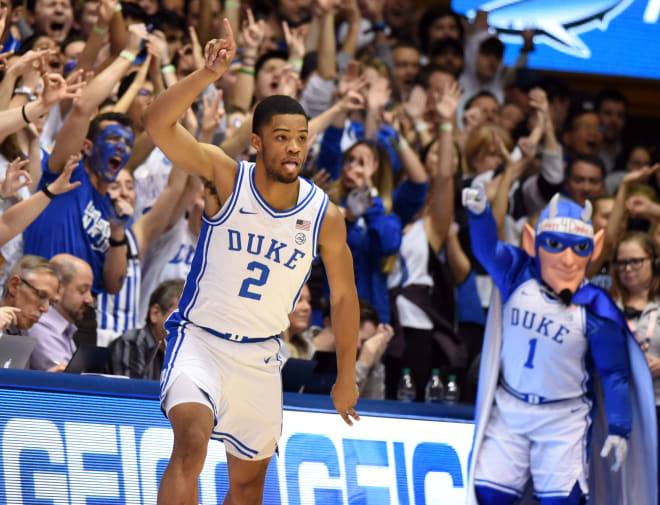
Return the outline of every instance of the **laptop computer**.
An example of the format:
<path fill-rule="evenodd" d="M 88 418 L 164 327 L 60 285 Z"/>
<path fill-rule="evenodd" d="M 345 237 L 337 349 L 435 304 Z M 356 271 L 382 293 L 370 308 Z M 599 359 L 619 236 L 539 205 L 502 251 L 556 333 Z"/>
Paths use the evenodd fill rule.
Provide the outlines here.
<path fill-rule="evenodd" d="M 77 374 L 86 373 L 107 373 L 107 364 L 110 354 L 110 349 L 107 347 L 102 347 L 86 345 L 81 345 L 76 350 L 68 364 L 65 370 L 66 373 L 73 373 Z"/>
<path fill-rule="evenodd" d="M 0 337 L 0 368 L 24 369 L 28 368 L 28 363 L 32 352 L 37 342 L 37 338 L 26 335 L 18 335 L 2 334 Z"/>

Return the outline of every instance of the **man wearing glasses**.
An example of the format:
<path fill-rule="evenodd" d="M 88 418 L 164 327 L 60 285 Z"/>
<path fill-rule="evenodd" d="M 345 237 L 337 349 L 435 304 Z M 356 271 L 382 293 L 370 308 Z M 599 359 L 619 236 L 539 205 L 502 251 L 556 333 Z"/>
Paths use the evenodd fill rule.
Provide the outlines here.
<path fill-rule="evenodd" d="M 60 297 L 28 332 L 30 336 L 36 338 L 36 345 L 30 357 L 30 369 L 55 372 L 61 372 L 65 370 L 76 349 L 73 336 L 78 329 L 77 324 L 82 321 L 87 308 L 93 306 L 94 302 L 91 291 L 93 283 L 93 273 L 91 267 L 86 261 L 71 255 L 63 253 L 55 256 L 50 260 L 50 264 L 56 267 L 60 274 Z"/>
<path fill-rule="evenodd" d="M 11 334 L 22 334 L 36 323 L 44 313 L 48 311 L 50 306 L 59 300 L 59 273 L 51 263 L 42 257 L 31 255 L 25 255 L 12 266 L 6 283 L 3 290 L 2 306 L 0 308 L 0 329 Z"/>

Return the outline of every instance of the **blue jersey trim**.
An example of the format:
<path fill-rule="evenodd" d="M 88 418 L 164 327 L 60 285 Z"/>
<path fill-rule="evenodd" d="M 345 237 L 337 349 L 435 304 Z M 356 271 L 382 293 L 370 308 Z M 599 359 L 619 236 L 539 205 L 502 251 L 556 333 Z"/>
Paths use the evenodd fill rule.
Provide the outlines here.
<path fill-rule="evenodd" d="M 180 307 L 183 307 L 183 317 L 187 319 L 199 294 L 199 284 L 204 274 L 207 264 L 207 257 L 213 228 L 207 223 L 203 221 L 200 237 L 193 261 L 180 302 Z M 194 290 L 191 295 L 190 289 Z M 192 283 L 190 281 L 194 279 Z"/>
<path fill-rule="evenodd" d="M 216 431 L 214 429 L 213 434 L 216 435 L 224 437 L 234 442 L 244 450 L 255 455 L 259 452 L 255 450 L 250 448 L 246 445 L 241 442 L 234 436 L 228 433 Z"/>
<path fill-rule="evenodd" d="M 278 334 L 265 337 L 251 338 L 252 337 L 243 336 L 229 332 L 220 332 L 211 328 L 203 326 L 197 326 L 204 330 L 217 337 L 234 342 L 239 343 L 248 343 L 261 342 L 275 338 L 279 338 L 281 336 Z"/>
<path fill-rule="evenodd" d="M 316 218 L 314 226 L 313 235 L 313 253 L 315 259 L 318 255 L 318 241 L 322 225 L 327 209 L 329 198 L 327 194 L 324 194 L 322 203 Z"/>
<path fill-rule="evenodd" d="M 558 490 L 554 491 L 535 491 L 534 494 L 539 498 L 551 498 L 556 497 L 560 498 L 563 497 L 567 497 L 570 495 L 570 491 L 567 491 Z"/>
<path fill-rule="evenodd" d="M 166 370 L 165 379 L 161 384 L 161 399 L 168 383 L 169 382 L 174 363 L 183 342 L 185 329 L 186 325 L 189 324 L 187 321 L 181 324 L 180 314 L 175 311 L 166 322 L 165 325 L 170 334 L 176 335 L 175 338 L 174 346 L 166 346 L 166 354 L 164 362 L 164 370 Z M 168 329 L 167 326 L 173 326 L 176 325 L 175 328 Z"/>
<path fill-rule="evenodd" d="M 290 314 L 294 310 L 301 293 L 303 285 L 304 286 L 305 285 L 311 274 L 311 270 L 312 266 L 310 263 L 310 267 L 301 285 L 297 291 L 296 295 L 295 295 L 293 303 L 289 312 Z"/>
<path fill-rule="evenodd" d="M 299 176 L 300 180 L 308 182 L 311 185 L 310 190 L 303 200 L 291 209 L 283 211 L 278 211 L 272 208 L 262 197 L 259 193 L 254 181 L 254 165 L 249 170 L 248 180 L 249 180 L 250 187 L 255 198 L 261 207 L 273 218 L 280 218 L 292 216 L 307 206 L 312 199 L 317 189 L 314 184 Z"/>
<path fill-rule="evenodd" d="M 216 405 L 215 404 L 213 400 L 211 395 L 205 390 L 200 387 L 196 384 L 195 384 L 200 391 L 206 396 L 211 406 L 211 409 L 213 413 L 214 421 L 214 425 L 217 425 L 218 422 Z"/>
<path fill-rule="evenodd" d="M 485 487 L 491 488 L 511 494 L 513 494 L 517 497 L 521 497 L 521 491 L 514 488 L 497 483 L 487 480 L 479 479 L 475 479 L 475 485 L 479 485 Z"/>
<path fill-rule="evenodd" d="M 228 442 L 232 444 L 238 452 L 250 459 L 254 459 L 254 456 L 241 449 L 233 440 L 212 434 L 210 438 L 214 440 L 224 442 Z"/>
<path fill-rule="evenodd" d="M 227 203 L 223 207 L 225 208 L 224 213 L 222 207 L 215 216 L 208 217 L 202 212 L 202 219 L 209 224 L 215 226 L 219 225 L 226 221 L 232 213 L 238 199 L 239 194 L 244 172 L 243 166 L 243 162 L 239 162 L 237 173 L 232 192 Z"/>

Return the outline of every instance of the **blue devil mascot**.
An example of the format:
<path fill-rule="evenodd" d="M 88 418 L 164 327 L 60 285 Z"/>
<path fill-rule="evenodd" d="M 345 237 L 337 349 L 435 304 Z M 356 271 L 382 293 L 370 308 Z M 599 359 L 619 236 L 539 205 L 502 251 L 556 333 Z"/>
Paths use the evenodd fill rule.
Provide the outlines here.
<path fill-rule="evenodd" d="M 496 224 L 482 188 L 463 190 L 463 203 L 468 209 L 473 253 L 494 280 L 495 287 L 489 311 L 480 367 L 475 430 L 468 480 L 468 505 L 507 505 L 515 503 L 534 503 L 533 496 L 543 505 L 657 505 L 657 431 L 652 380 L 644 355 L 627 327 L 625 319 L 607 293 L 589 283 L 584 277 L 591 258 L 601 254 L 604 232 L 593 233 L 590 202 L 583 208 L 556 195 L 540 215 L 535 229 L 528 225 L 523 230 L 522 249 L 498 241 Z"/>

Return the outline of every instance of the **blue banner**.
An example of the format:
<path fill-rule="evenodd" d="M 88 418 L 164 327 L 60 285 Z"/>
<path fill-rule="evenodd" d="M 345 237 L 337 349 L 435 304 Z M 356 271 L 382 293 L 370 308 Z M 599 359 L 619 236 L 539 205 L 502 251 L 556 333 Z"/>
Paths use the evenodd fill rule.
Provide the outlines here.
<path fill-rule="evenodd" d="M 532 29 L 538 31 L 534 39 L 536 50 L 529 55 L 529 68 L 582 73 L 604 74 L 653 79 L 660 78 L 660 66 L 655 59 L 660 47 L 660 34 L 658 30 L 658 21 L 660 17 L 660 0 L 485 0 L 452 0 L 452 6 L 455 11 L 473 18 L 478 10 L 489 12 L 488 21 L 490 27 L 498 32 L 502 41 L 506 44 L 505 63 L 511 65 L 516 59 L 522 43 L 521 30 Z"/>
<path fill-rule="evenodd" d="M 123 397 L 112 391 L 113 382 L 123 385 L 119 378 L 89 384 L 82 390 L 58 388 L 47 382 L 25 386 L 0 385 L 0 503 L 15 505 L 155 505 L 160 478 L 168 462 L 172 446 L 172 432 L 159 407 L 157 397 Z M 272 459 L 266 479 L 264 504 L 275 505 L 441 505 L 464 504 L 468 457 L 473 431 L 472 423 L 366 415 L 351 428 L 336 414 L 298 407 L 285 407 L 283 431 L 279 446 L 279 455 Z M 222 442 L 210 441 L 206 462 L 199 480 L 200 505 L 221 504 L 228 487 L 226 456 Z"/>

